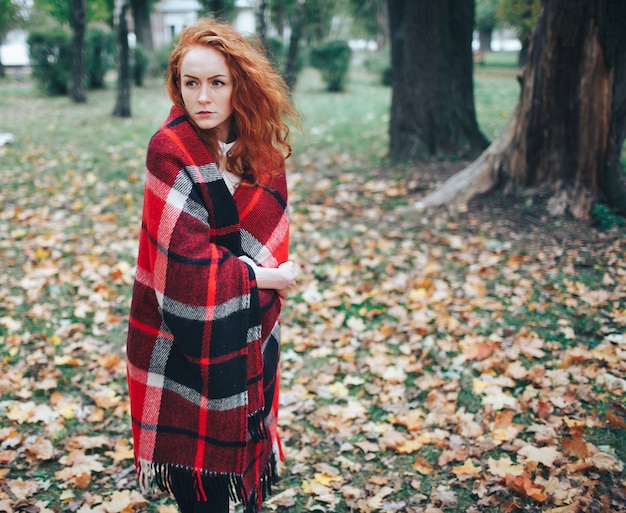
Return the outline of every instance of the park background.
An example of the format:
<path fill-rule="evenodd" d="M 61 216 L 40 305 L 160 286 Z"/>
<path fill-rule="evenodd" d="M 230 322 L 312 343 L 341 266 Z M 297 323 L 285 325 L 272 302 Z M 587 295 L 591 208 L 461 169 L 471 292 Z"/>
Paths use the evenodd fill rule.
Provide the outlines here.
<path fill-rule="evenodd" d="M 300 270 L 300 284 L 287 302 L 283 322 L 281 431 L 286 459 L 281 480 L 266 506 L 268 511 L 494 512 L 498 511 L 625 512 L 626 275 L 623 219 L 609 208 L 599 208 L 587 219 L 550 215 L 541 195 L 510 196 L 497 188 L 464 204 L 421 209 L 418 202 L 473 161 L 450 155 L 395 161 L 389 151 L 392 88 L 386 80 L 389 52 L 353 48 L 341 91 L 329 92 L 326 76 L 303 54 L 293 98 L 303 123 L 292 131 L 294 153 L 288 162 L 292 227 L 292 255 Z M 8 71 L 0 81 L 0 132 L 13 136 L 0 150 L 0 258 L 0 511 L 49 512 L 176 512 L 167 495 L 140 496 L 134 474 L 125 378 L 124 340 L 140 225 L 146 143 L 170 110 L 161 76 L 149 72 L 129 90 L 130 116 L 113 116 L 118 102 L 118 72 L 107 70 L 103 87 L 88 90 L 83 103 L 66 94 L 47 95 L 38 79 Z M 508 128 L 520 95 L 518 53 L 476 48 L 472 77 L 478 127 L 489 141 L 497 140 Z"/>

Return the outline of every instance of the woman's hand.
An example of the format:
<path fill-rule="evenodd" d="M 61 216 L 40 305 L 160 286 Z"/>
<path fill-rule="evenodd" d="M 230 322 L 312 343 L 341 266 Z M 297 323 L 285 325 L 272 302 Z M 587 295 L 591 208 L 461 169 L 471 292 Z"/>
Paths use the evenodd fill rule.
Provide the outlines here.
<path fill-rule="evenodd" d="M 297 273 L 293 262 L 288 261 L 279 265 L 278 268 L 271 268 L 255 267 L 255 271 L 257 284 L 260 289 L 271 289 L 276 290 L 280 297 L 285 298 L 288 296 L 289 292 L 294 286 L 297 280 Z"/>
<path fill-rule="evenodd" d="M 285 286 L 277 289 L 279 296 L 283 298 L 287 298 L 290 290 L 295 286 L 297 279 L 297 274 L 294 263 L 290 261 L 288 261 L 278 266 L 278 270 L 280 272 L 285 280 Z"/>

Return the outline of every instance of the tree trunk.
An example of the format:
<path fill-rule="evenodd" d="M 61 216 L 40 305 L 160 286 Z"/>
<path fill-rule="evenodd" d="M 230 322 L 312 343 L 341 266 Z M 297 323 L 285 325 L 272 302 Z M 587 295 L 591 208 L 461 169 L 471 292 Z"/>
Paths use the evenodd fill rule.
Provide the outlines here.
<path fill-rule="evenodd" d="M 295 90 L 299 68 L 298 59 L 299 61 L 299 46 L 302 36 L 304 28 L 304 11 L 306 0 L 296 0 L 296 4 L 294 8 L 291 25 L 291 32 L 285 68 L 285 80 L 286 84 L 291 91 Z"/>
<path fill-rule="evenodd" d="M 154 54 L 154 47 L 151 20 L 151 0 L 131 0 L 131 7 L 133 15 L 134 29 L 138 44 L 151 56 Z"/>
<path fill-rule="evenodd" d="M 269 14 L 270 4 L 269 0 L 258 0 L 256 8 L 256 33 L 259 38 L 266 49 L 267 49 L 268 26 L 269 24 Z"/>
<path fill-rule="evenodd" d="M 87 99 L 85 88 L 85 36 L 87 20 L 86 4 L 86 0 L 72 0 L 71 23 L 73 35 L 71 82 L 72 84 L 70 93 L 71 99 L 77 103 L 85 103 Z"/>
<path fill-rule="evenodd" d="M 382 50 L 386 49 L 389 43 L 390 39 L 389 12 L 388 14 L 387 0 L 380 0 L 379 5 L 377 12 L 378 24 L 381 30 L 377 38 L 377 44 L 378 50 Z"/>
<path fill-rule="evenodd" d="M 599 171 L 598 183 L 601 191 L 600 199 L 605 202 L 620 216 L 626 217 L 626 192 L 622 178 L 624 171 L 620 164 L 622 151 L 626 137 L 626 2 L 613 1 L 608 3 L 606 11 L 606 20 L 612 20 L 605 31 L 604 44 L 607 62 L 613 73 L 613 79 L 611 103 L 611 117 L 609 123 L 607 146 L 607 155 L 605 164 Z"/>
<path fill-rule="evenodd" d="M 202 4 L 208 5 L 208 9 L 212 16 L 218 19 L 225 20 L 229 20 L 233 13 L 234 4 L 233 0 L 205 0 Z"/>
<path fill-rule="evenodd" d="M 491 51 L 492 33 L 493 33 L 492 29 L 484 29 L 479 31 L 479 47 L 480 51 L 485 52 Z"/>
<path fill-rule="evenodd" d="M 388 0 L 388 7 L 391 41 L 392 79 L 392 97 L 390 131 L 390 156 L 394 161 L 457 157 L 464 158 L 477 156 L 489 143 L 478 128 L 475 114 L 473 90 L 473 57 L 471 48 L 474 13 L 474 0 Z"/>
<path fill-rule="evenodd" d="M 286 21 L 285 6 L 284 2 L 280 2 L 277 6 L 272 6 L 272 16 L 275 28 L 279 37 L 284 39 Z"/>
<path fill-rule="evenodd" d="M 131 84 L 130 51 L 128 41 L 128 26 L 126 16 L 129 5 L 127 0 L 116 0 L 114 19 L 116 31 L 118 56 L 117 70 L 118 72 L 116 104 L 113 113 L 114 116 L 121 117 L 131 117 L 131 105 L 130 107 Z"/>
<path fill-rule="evenodd" d="M 473 164 L 477 176 L 489 176 L 508 193 L 549 195 L 548 211 L 554 215 L 569 213 L 577 218 L 588 219 L 594 202 L 599 199 L 606 201 L 620 213 L 626 210 L 626 195 L 619 174 L 619 160 L 626 132 L 626 3 L 620 0 L 545 0 L 537 25 L 530 38 L 527 64 L 520 72 L 521 92 L 514 116 L 500 146 L 498 159 L 486 159 L 485 155 Z M 424 206 L 454 202 L 466 203 L 471 197 L 465 189 L 461 195 L 455 182 L 461 179 L 465 170 L 450 178 L 441 188 L 423 200 Z"/>

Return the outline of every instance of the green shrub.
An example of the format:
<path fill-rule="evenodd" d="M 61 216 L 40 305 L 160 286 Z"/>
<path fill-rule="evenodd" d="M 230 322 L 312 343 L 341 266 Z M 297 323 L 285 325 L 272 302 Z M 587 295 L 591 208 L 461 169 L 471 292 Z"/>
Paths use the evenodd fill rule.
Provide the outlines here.
<path fill-rule="evenodd" d="M 145 50 L 141 45 L 137 45 L 133 50 L 133 76 L 135 85 L 139 87 L 143 86 L 145 77 L 148 71 L 150 62 L 149 56 Z"/>
<path fill-rule="evenodd" d="M 178 41 L 173 41 L 169 44 L 166 44 L 158 48 L 155 53 L 156 64 L 155 69 L 155 73 L 159 76 L 165 76 L 168 66 L 169 58 L 177 42 Z"/>
<path fill-rule="evenodd" d="M 31 30 L 28 37 L 29 54 L 33 64 L 32 75 L 42 91 L 49 95 L 64 95 L 68 93 L 71 74 L 72 54 L 72 33 L 67 29 L 58 26 L 37 28 Z"/>
<path fill-rule="evenodd" d="M 379 75 L 381 78 L 381 84 L 385 86 L 391 86 L 391 70 L 390 57 L 388 52 L 381 52 L 379 51 L 368 55 L 363 64 L 365 69 L 369 72 L 375 75 Z"/>
<path fill-rule="evenodd" d="M 277 69 L 283 70 L 285 65 L 286 51 L 285 42 L 280 38 L 276 37 L 272 37 L 267 39 L 266 44 L 266 49 L 268 57 L 275 65 Z"/>
<path fill-rule="evenodd" d="M 344 90 L 349 68 L 352 51 L 347 42 L 343 41 L 334 41 L 311 49 L 310 56 L 310 62 L 312 66 L 320 71 L 328 91 L 335 92 Z"/>
<path fill-rule="evenodd" d="M 32 29 L 29 34 L 28 41 L 29 51 L 33 64 L 33 77 L 42 91 L 50 96 L 68 94 L 71 75 L 73 43 L 71 30 L 59 26 L 47 24 L 39 28 Z M 104 88 L 106 72 L 114 66 L 115 60 L 115 40 L 112 32 L 105 24 L 94 24 L 87 28 L 85 40 L 85 66 L 86 84 L 88 89 L 97 89 Z"/>
<path fill-rule="evenodd" d="M 616 226 L 626 226 L 626 219 L 614 213 L 610 207 L 601 203 L 597 203 L 592 209 L 591 216 L 602 229 L 610 229 Z"/>
<path fill-rule="evenodd" d="M 113 32 L 110 28 L 103 24 L 95 24 L 88 27 L 86 35 L 86 61 L 87 87 L 90 89 L 101 89 L 105 87 L 105 77 L 107 72 L 115 66 L 115 37 Z"/>

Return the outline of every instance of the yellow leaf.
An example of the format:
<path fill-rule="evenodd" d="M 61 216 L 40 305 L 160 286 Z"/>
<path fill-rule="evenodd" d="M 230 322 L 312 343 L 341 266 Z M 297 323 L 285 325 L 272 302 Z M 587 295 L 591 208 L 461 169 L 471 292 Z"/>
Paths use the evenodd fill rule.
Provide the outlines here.
<path fill-rule="evenodd" d="M 572 419 L 568 417 L 564 417 L 563 420 L 566 426 L 570 428 L 577 427 L 584 427 L 586 423 L 585 420 L 582 420 Z"/>
<path fill-rule="evenodd" d="M 118 463 L 125 460 L 129 460 L 134 458 L 134 454 L 133 449 L 129 444 L 128 440 L 123 438 L 119 438 L 116 444 L 114 451 L 109 451 L 105 452 L 105 455 L 111 457 L 115 463 Z"/>
<path fill-rule="evenodd" d="M 315 473 L 314 477 L 314 481 L 319 484 L 329 487 L 331 483 L 343 481 L 340 476 L 332 476 L 325 473 Z"/>
<path fill-rule="evenodd" d="M 456 475 L 466 475 L 473 476 L 477 475 L 482 472 L 482 467 L 474 465 L 472 461 L 468 457 L 463 464 L 459 466 L 454 466 L 451 471 Z"/>
<path fill-rule="evenodd" d="M 334 397 L 339 398 L 343 398 L 347 396 L 349 392 L 345 385 L 340 382 L 336 382 L 328 385 L 328 389 Z"/>
<path fill-rule="evenodd" d="M 46 259 L 50 256 L 50 252 L 48 250 L 41 247 L 38 247 L 35 252 L 35 257 L 40 260 Z"/>
<path fill-rule="evenodd" d="M 524 472 L 524 467 L 520 465 L 513 463 L 509 456 L 505 456 L 498 460 L 492 459 L 494 458 L 489 458 L 488 462 L 488 469 L 490 473 L 496 476 L 504 478 L 508 474 L 516 476 L 521 476 Z"/>
<path fill-rule="evenodd" d="M 424 446 L 418 439 L 408 439 L 396 447 L 395 451 L 400 454 L 410 454 L 416 452 Z"/>

